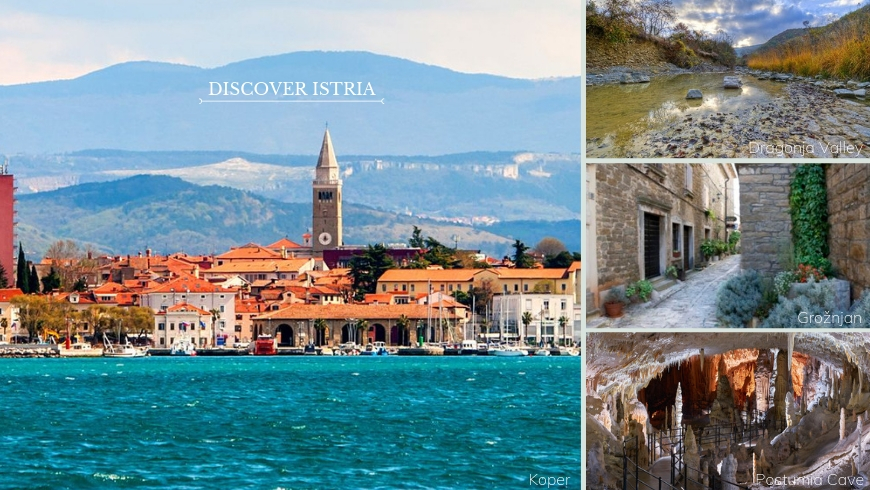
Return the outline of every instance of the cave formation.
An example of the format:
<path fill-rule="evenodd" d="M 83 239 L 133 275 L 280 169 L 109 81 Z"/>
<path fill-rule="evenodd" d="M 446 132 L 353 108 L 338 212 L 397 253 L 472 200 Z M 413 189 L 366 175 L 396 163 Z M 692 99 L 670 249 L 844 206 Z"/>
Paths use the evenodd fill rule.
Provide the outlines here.
<path fill-rule="evenodd" d="M 588 335 L 586 369 L 586 488 L 622 488 L 624 460 L 631 471 L 626 472 L 630 488 L 635 488 L 635 478 L 658 489 L 656 477 L 682 488 L 730 488 L 722 479 L 746 486 L 792 488 L 847 488 L 870 475 L 870 457 L 858 448 L 869 449 L 870 436 L 863 430 L 870 405 L 870 389 L 862 379 L 870 366 L 870 333 L 598 333 Z M 675 482 L 670 482 L 672 465 L 675 469 Z"/>

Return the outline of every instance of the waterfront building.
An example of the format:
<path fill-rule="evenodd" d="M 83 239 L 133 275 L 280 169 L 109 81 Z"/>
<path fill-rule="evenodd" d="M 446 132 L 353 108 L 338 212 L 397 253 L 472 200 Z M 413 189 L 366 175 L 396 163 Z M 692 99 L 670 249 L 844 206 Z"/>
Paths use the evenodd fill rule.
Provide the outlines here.
<path fill-rule="evenodd" d="M 18 316 L 18 308 L 14 307 L 11 302 L 12 298 L 25 294 L 18 288 L 9 288 L 7 289 L 0 289 L 0 343 L 6 343 L 10 342 L 12 337 L 17 334 L 20 326 L 20 320 Z"/>
<path fill-rule="evenodd" d="M 573 295 L 545 293 L 541 294 L 498 294 L 493 297 L 493 312 L 491 326 L 486 337 L 490 339 L 522 340 L 530 344 L 558 344 L 572 343 L 575 339 L 575 323 L 574 319 L 575 305 Z M 524 316 L 529 323 L 524 322 Z"/>
<path fill-rule="evenodd" d="M 181 302 L 168 307 L 155 313 L 155 319 L 156 327 L 152 338 L 153 346 L 159 348 L 169 348 L 178 337 L 189 336 L 191 340 L 196 346 L 201 348 L 215 344 L 218 329 L 213 317 L 210 312 L 185 302 Z M 235 335 L 228 336 L 230 346 L 232 346 Z"/>
<path fill-rule="evenodd" d="M 231 336 L 235 335 L 234 329 L 229 326 L 235 324 L 235 303 L 236 291 L 220 287 L 200 278 L 189 275 L 185 275 L 140 293 L 140 305 L 152 309 L 155 314 L 155 331 L 158 330 L 160 317 L 157 313 L 167 311 L 170 307 L 184 303 L 191 305 L 207 312 L 215 318 L 214 337 L 205 345 L 212 346 L 217 345 L 217 337 L 225 335 Z"/>
<path fill-rule="evenodd" d="M 410 345 L 417 336 L 418 325 L 422 328 L 427 341 L 460 341 L 466 319 L 446 309 L 440 312 L 434 305 L 412 304 L 363 304 L 315 305 L 291 304 L 283 307 L 273 306 L 273 310 L 268 311 L 254 318 L 254 334 L 266 333 L 277 337 L 280 346 L 297 346 L 306 344 L 311 339 L 318 345 L 336 345 L 346 342 L 364 343 L 382 341 L 389 345 Z M 328 327 L 324 330 L 315 329 L 316 319 L 323 319 Z M 407 329 L 400 328 L 400 321 L 403 317 L 408 319 L 409 325 Z M 439 332 L 439 323 L 443 326 Z"/>

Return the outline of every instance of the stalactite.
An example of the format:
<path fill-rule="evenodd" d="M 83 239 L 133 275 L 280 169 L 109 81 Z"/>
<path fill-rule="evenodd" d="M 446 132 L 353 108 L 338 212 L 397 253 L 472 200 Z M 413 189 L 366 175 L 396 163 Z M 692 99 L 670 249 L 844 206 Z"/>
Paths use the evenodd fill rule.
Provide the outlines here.
<path fill-rule="evenodd" d="M 681 427 L 683 411 L 683 401 L 681 388 L 681 384 L 678 382 L 675 400 L 675 411 L 674 409 L 675 416 L 675 427 Z"/>
<path fill-rule="evenodd" d="M 788 348 L 787 369 L 791 375 L 792 362 L 793 352 L 794 348 L 795 332 L 790 332 L 788 335 Z"/>
<path fill-rule="evenodd" d="M 774 415 L 778 421 L 785 418 L 785 399 L 788 388 L 787 373 L 786 365 L 787 363 L 785 351 L 780 350 L 777 355 L 776 360 L 776 372 L 774 398 Z"/>
<path fill-rule="evenodd" d="M 846 432 L 846 423 L 845 408 L 841 408 L 840 415 L 840 423 L 839 440 L 841 441 L 845 438 Z"/>
<path fill-rule="evenodd" d="M 704 348 L 699 349 L 700 357 L 700 369 L 703 374 L 704 367 L 705 355 L 705 353 Z"/>

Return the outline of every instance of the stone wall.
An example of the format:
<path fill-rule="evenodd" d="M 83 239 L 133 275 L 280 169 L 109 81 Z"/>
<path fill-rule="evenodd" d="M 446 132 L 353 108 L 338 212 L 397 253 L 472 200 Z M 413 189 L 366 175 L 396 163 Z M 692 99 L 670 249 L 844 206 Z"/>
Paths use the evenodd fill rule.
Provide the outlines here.
<path fill-rule="evenodd" d="M 780 262 L 780 256 L 791 247 L 791 221 L 788 199 L 790 184 L 794 170 L 794 164 L 737 164 L 740 183 L 741 265 L 742 269 L 754 269 L 766 274 L 773 274 L 784 269 Z"/>
<path fill-rule="evenodd" d="M 864 289 L 870 286 L 870 255 L 868 255 L 868 244 L 870 244 L 870 166 L 863 164 L 831 164 L 826 166 L 826 175 L 830 229 L 829 242 L 830 253 L 829 257 L 835 270 L 852 284 L 852 299 L 858 298 Z"/>
<path fill-rule="evenodd" d="M 595 224 L 597 267 L 597 278 L 592 283 L 597 285 L 599 291 L 591 291 L 596 295 L 615 286 L 638 280 L 642 277 L 642 252 L 640 242 L 640 216 L 645 211 L 660 215 L 665 230 L 664 235 L 668 264 L 676 262 L 670 252 L 673 248 L 671 241 L 671 225 L 675 223 L 692 227 L 693 235 L 695 263 L 701 263 L 700 245 L 705 236 L 705 228 L 713 230 L 717 226 L 705 217 L 702 202 L 702 189 L 710 173 L 705 166 L 710 164 L 691 164 L 695 169 L 691 190 L 685 189 L 685 169 L 687 164 L 666 164 L 659 166 L 644 164 L 599 164 L 594 166 L 596 191 L 595 202 L 597 212 Z M 720 228 L 724 230 L 722 216 L 718 216 Z"/>

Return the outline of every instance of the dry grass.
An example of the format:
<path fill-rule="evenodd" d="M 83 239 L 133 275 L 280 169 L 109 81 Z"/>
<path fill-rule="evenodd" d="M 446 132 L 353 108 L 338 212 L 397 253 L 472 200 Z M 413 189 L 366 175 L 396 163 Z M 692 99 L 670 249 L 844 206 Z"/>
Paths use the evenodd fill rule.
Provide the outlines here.
<path fill-rule="evenodd" d="M 753 69 L 792 73 L 804 76 L 820 76 L 865 80 L 870 79 L 870 14 L 859 11 L 849 18 L 845 17 L 839 22 L 824 28 L 811 29 L 807 34 L 760 53 L 751 54 L 746 64 Z"/>

